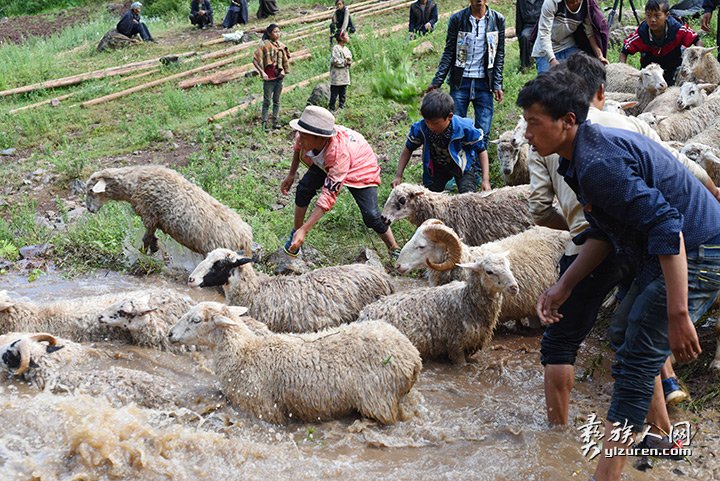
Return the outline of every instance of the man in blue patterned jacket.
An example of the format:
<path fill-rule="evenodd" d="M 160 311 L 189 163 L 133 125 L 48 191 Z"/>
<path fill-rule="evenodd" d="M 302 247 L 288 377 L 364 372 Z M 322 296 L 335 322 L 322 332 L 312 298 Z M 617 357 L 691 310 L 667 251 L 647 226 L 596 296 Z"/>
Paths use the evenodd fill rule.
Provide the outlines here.
<path fill-rule="evenodd" d="M 701 350 L 693 322 L 711 307 L 720 290 L 720 206 L 708 190 L 660 145 L 637 133 L 599 126 L 586 121 L 589 105 L 584 80 L 566 69 L 553 69 L 526 84 L 516 99 L 528 124 L 526 137 L 541 156 L 557 153 L 562 159 L 558 171 L 577 195 L 590 225 L 584 233 L 580 253 L 556 284 L 543 293 L 538 301 L 538 314 L 543 322 L 550 324 L 561 320 L 558 310 L 570 296 L 575 286 L 584 279 L 612 252 L 622 251 L 634 262 L 637 275 L 618 309 L 625 327 L 612 370 L 615 386 L 607 416 L 604 451 L 629 446 L 611 435 L 614 431 L 628 427 L 640 432 L 652 403 L 663 403 L 662 389 L 655 389 L 656 377 L 671 350 L 680 363 L 697 358 Z M 625 463 L 625 456 L 601 456 L 593 480 L 598 481 L 618 481 Z"/>

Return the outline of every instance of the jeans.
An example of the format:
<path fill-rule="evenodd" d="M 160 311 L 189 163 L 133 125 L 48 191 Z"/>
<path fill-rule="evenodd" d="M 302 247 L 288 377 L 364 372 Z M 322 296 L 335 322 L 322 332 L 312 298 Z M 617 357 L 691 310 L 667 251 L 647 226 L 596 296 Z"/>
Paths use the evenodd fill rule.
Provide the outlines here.
<path fill-rule="evenodd" d="M 339 108 L 344 108 L 346 99 L 346 95 L 347 85 L 331 85 L 330 88 L 329 110 L 335 110 L 336 101 L 339 97 Z"/>
<path fill-rule="evenodd" d="M 665 278 L 661 274 L 645 286 L 633 283 L 611 322 L 610 336 L 613 347 L 617 349 L 615 362 L 612 371 L 615 382 L 613 395 L 608 414 L 608 420 L 622 423 L 626 420 L 636 430 L 641 430 L 648 411 L 654 388 L 654 380 L 670 353 L 666 296 Z M 688 308 L 691 320 L 695 323 L 711 307 L 720 292 L 720 246 L 702 246 L 687 252 L 688 274 Z"/>
<path fill-rule="evenodd" d="M 627 258 L 621 255 L 612 255 L 607 258 L 584 279 L 576 285 L 570 296 L 558 310 L 563 316 L 559 322 L 549 325 L 545 330 L 541 344 L 541 361 L 543 365 L 574 365 L 578 349 L 591 330 L 595 323 L 599 309 L 608 293 L 617 285 L 633 275 L 633 270 L 631 264 Z M 564 256 L 560 260 L 560 276 L 564 273 L 578 256 Z"/>
<path fill-rule="evenodd" d="M 262 113 L 261 117 L 263 123 L 266 123 L 268 119 L 268 111 L 272 97 L 273 111 L 273 124 L 277 124 L 279 122 L 280 98 L 283 86 L 283 78 L 279 78 L 272 80 L 263 80 L 263 96 Z"/>
<path fill-rule="evenodd" d="M 475 169 L 472 167 L 462 175 L 459 168 L 454 164 L 450 167 L 440 168 L 440 166 L 435 165 L 434 173 L 429 184 L 424 184 L 425 187 L 434 192 L 442 192 L 445 188 L 449 180 L 454 179 L 457 185 L 459 193 L 476 192 L 478 185 L 478 180 L 476 176 Z"/>
<path fill-rule="evenodd" d="M 466 117 L 470 102 L 472 102 L 474 110 L 474 126 L 482 131 L 483 137 L 484 147 L 487 148 L 494 109 L 494 97 L 486 78 L 469 78 L 463 77 L 459 88 L 451 88 L 450 94 L 454 101 L 454 115 L 462 117 Z M 476 175 L 482 173 L 479 157 L 475 160 L 474 170 Z M 478 184 L 481 179 L 477 179 Z"/>
<path fill-rule="evenodd" d="M 378 205 L 377 186 L 368 186 L 370 187 L 359 188 L 347 187 L 353 197 L 361 212 L 364 224 L 379 234 L 384 234 L 389 228 L 381 219 L 381 215 Z M 327 175 L 323 170 L 313 164 L 307 171 L 298 184 L 296 192 L 295 201 L 296 206 L 301 207 L 307 207 L 317 192 L 323 185 Z"/>
<path fill-rule="evenodd" d="M 579 51 L 578 47 L 572 46 L 560 51 L 555 53 L 555 59 L 559 62 L 568 58 L 575 52 Z M 550 70 L 550 65 L 549 61 L 547 57 L 543 56 L 544 57 L 535 57 L 536 65 L 538 74 L 546 71 Z"/>

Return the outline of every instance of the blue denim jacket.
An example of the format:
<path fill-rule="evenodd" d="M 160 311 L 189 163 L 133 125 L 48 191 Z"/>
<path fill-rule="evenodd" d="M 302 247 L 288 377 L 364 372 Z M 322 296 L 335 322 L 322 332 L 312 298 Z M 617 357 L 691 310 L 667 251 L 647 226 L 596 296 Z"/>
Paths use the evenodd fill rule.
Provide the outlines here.
<path fill-rule="evenodd" d="M 661 272 L 657 255 L 673 255 L 679 253 L 679 232 L 683 233 L 686 250 L 690 251 L 720 235 L 720 205 L 703 185 L 665 149 L 647 137 L 630 131 L 594 125 L 587 121 L 578 127 L 572 160 L 562 159 L 558 171 L 577 195 L 591 226 L 588 232 L 589 236 L 604 237 L 633 258 L 642 266 L 644 281 Z"/>
<path fill-rule="evenodd" d="M 452 130 L 452 136 L 449 146 L 449 153 L 463 174 L 469 171 L 481 152 L 487 150 L 483 132 L 475 127 L 472 120 L 454 115 L 451 120 Z M 406 146 L 411 152 L 423 145 L 423 182 L 426 186 L 432 182 L 432 172 L 429 143 L 429 130 L 423 119 L 412 125 L 406 141 Z"/>

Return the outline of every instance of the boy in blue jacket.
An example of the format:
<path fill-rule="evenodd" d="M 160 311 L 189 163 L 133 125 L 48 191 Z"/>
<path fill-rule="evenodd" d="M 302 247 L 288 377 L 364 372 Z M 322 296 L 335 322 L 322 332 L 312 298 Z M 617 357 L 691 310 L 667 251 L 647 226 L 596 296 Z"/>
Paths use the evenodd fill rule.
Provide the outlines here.
<path fill-rule="evenodd" d="M 423 145 L 423 185 L 430 190 L 436 192 L 443 191 L 447 182 L 453 178 L 456 182 L 459 193 L 473 192 L 477 190 L 478 183 L 474 166 L 479 158 L 482 171 L 482 190 L 490 190 L 488 157 L 479 155 L 487 149 L 483 132 L 475 127 L 472 120 L 453 115 L 454 102 L 451 96 L 438 90 L 433 90 L 424 97 L 420 109 L 423 119 L 413 124 L 408 135 L 405 147 L 400 156 L 395 178 L 392 183 L 393 188 L 403 182 L 403 173 L 413 151 Z"/>

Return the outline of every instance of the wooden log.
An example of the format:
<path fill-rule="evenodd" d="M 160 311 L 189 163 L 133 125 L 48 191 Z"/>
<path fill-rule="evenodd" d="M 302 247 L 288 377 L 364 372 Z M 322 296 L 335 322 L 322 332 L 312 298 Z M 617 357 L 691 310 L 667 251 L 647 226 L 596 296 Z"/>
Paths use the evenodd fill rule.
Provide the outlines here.
<path fill-rule="evenodd" d="M 131 80 L 148 76 L 156 73 L 160 71 L 160 69 L 159 68 L 156 68 L 134 75 L 126 77 L 123 77 L 112 83 L 113 85 L 119 83 L 125 82 Z"/>
<path fill-rule="evenodd" d="M 111 101 L 131 94 L 143 90 L 174 80 L 186 77 L 196 73 L 208 70 L 229 64 L 239 59 L 243 55 L 237 55 L 219 61 L 165 77 L 118 92 L 94 99 L 82 103 L 80 106 L 87 107 Z"/>
<path fill-rule="evenodd" d="M 53 103 L 55 101 L 59 102 L 68 98 L 72 97 L 75 93 L 68 94 L 56 97 L 39 102 L 14 109 L 11 110 L 7 113 L 11 114 L 15 114 L 19 112 L 49 104 Z"/>
<path fill-rule="evenodd" d="M 209 75 L 180 82 L 179 86 L 184 89 L 190 88 L 194 86 L 206 83 L 217 85 L 241 78 L 246 73 L 253 70 L 253 64 L 249 63 L 241 66 L 228 69 Z M 306 59 L 311 57 L 310 51 L 306 49 L 292 53 L 294 54 L 290 59 L 290 63 Z"/>
<path fill-rule="evenodd" d="M 139 70 L 148 69 L 160 64 L 160 58 L 152 59 L 94 71 L 76 75 L 15 88 L 3 91 L 0 91 L 0 97 L 14 94 L 30 92 L 35 90 L 61 87 L 78 84 L 88 80 L 97 79 L 113 76 L 121 75 Z M 177 55 L 178 57 L 183 58 L 196 55 L 196 52 L 186 52 Z"/>

